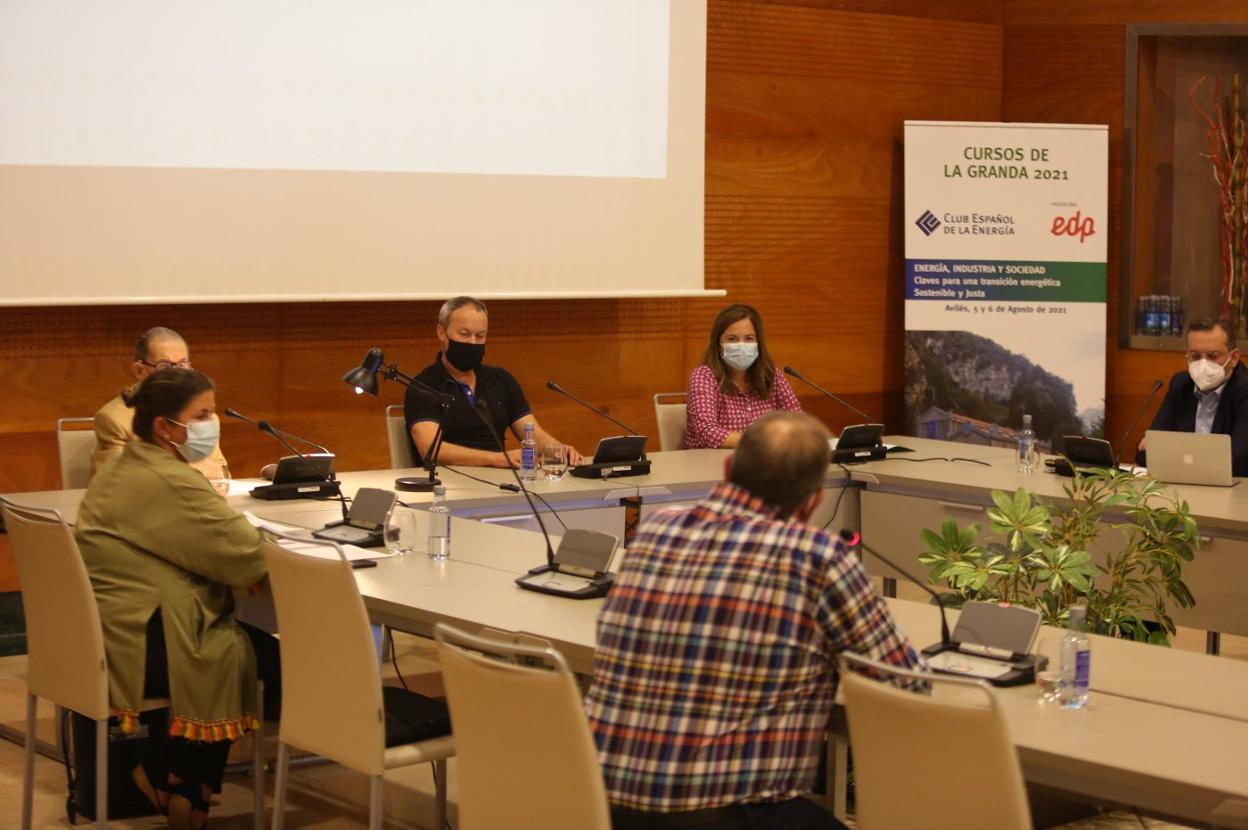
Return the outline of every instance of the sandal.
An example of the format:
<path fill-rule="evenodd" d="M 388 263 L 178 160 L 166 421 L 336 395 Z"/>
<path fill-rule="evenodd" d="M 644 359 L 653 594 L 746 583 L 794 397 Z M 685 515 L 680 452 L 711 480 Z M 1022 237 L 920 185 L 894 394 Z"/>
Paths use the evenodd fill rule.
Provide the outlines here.
<path fill-rule="evenodd" d="M 164 777 L 157 773 L 155 765 L 147 759 L 133 768 L 131 774 L 132 779 L 137 787 L 161 815 L 167 815 L 169 798 L 168 785 Z M 155 785 L 155 781 L 159 781 L 160 786 Z"/>
<path fill-rule="evenodd" d="M 168 826 L 173 830 L 204 830 L 210 805 L 203 796 L 201 787 L 198 783 L 184 781 L 177 784 L 170 784 L 170 796 L 168 804 Z M 200 814 L 203 817 L 196 821 L 196 814 Z"/>

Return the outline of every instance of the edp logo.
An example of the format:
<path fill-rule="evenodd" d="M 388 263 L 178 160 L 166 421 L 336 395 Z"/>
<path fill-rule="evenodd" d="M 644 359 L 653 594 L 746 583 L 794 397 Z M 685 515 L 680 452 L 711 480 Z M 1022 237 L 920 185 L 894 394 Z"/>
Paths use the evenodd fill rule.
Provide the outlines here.
<path fill-rule="evenodd" d="M 1081 245 L 1088 236 L 1096 235 L 1093 217 L 1082 217 L 1079 210 L 1074 215 L 1069 217 L 1056 216 L 1053 220 L 1051 230 L 1052 235 L 1078 237 Z"/>

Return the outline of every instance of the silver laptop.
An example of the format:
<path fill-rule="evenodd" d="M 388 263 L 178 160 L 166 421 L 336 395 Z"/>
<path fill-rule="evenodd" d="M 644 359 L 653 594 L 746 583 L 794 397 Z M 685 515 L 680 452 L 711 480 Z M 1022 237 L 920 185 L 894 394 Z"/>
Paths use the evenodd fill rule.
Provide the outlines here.
<path fill-rule="evenodd" d="M 1225 434 L 1206 434 L 1153 430 L 1147 430 L 1146 435 L 1148 474 L 1156 479 L 1167 483 L 1221 486 L 1231 486 L 1235 483 L 1232 477 L 1232 457 L 1230 436 Z"/>

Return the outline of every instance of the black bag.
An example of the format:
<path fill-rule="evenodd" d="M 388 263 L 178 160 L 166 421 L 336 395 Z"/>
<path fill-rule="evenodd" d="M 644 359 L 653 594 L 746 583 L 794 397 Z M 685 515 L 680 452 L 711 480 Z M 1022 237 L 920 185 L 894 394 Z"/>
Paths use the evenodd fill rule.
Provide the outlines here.
<path fill-rule="evenodd" d="M 109 819 L 153 816 L 158 812 L 135 784 L 131 776 L 133 768 L 162 745 L 168 732 L 169 718 L 168 710 L 163 709 L 142 713 L 139 717 L 140 729 L 132 735 L 121 735 L 117 717 L 109 720 L 108 773 L 108 815 Z M 78 814 L 92 821 L 96 820 L 96 722 L 73 712 L 63 712 L 69 724 L 62 721 L 62 746 L 68 779 L 67 818 L 72 826 Z"/>
<path fill-rule="evenodd" d="M 399 687 L 382 686 L 385 723 L 385 747 L 392 747 L 448 735 L 452 732 L 448 707 L 445 701 L 432 698 Z"/>

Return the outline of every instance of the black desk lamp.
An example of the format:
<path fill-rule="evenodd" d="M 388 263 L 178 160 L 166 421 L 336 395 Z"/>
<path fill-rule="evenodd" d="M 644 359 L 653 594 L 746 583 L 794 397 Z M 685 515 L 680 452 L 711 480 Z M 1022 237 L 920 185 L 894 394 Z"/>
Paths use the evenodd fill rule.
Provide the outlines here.
<path fill-rule="evenodd" d="M 410 477 L 400 477 L 395 480 L 396 489 L 409 492 L 430 492 L 442 482 L 435 475 L 443 436 L 443 421 L 454 396 L 434 389 L 414 378 L 399 371 L 397 364 L 386 365 L 382 350 L 375 347 L 369 350 L 360 365 L 347 372 L 343 377 L 343 381 L 354 388 L 357 394 L 378 395 L 378 372 L 386 380 L 397 382 L 407 388 L 438 398 L 441 414 L 433 440 L 423 458 L 422 466 L 428 473 L 428 478 Z"/>

